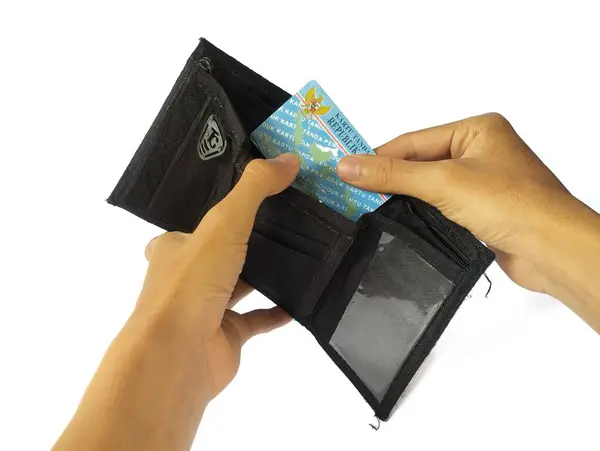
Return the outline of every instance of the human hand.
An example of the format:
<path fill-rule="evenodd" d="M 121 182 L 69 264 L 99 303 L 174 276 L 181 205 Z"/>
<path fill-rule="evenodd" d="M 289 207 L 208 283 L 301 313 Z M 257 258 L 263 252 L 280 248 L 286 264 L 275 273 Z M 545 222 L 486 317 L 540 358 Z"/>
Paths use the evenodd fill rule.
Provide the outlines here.
<path fill-rule="evenodd" d="M 230 309 L 253 289 L 239 278 L 245 260 L 248 240 L 258 208 L 265 197 L 278 193 L 289 186 L 299 170 L 299 160 L 294 154 L 285 154 L 272 160 L 254 160 L 246 168 L 239 182 L 225 198 L 208 212 L 192 234 L 173 232 L 166 233 L 152 240 L 145 249 L 149 266 L 143 289 L 136 309 L 139 315 L 163 317 L 169 328 L 175 323 L 178 329 L 188 328 L 200 352 L 195 356 L 198 360 L 203 388 L 209 399 L 213 398 L 232 380 L 239 366 L 241 347 L 251 337 L 271 330 L 287 323 L 291 319 L 278 307 L 239 314 Z"/>
<path fill-rule="evenodd" d="M 259 205 L 265 198 L 288 187 L 298 173 L 299 161 L 295 155 L 287 154 L 271 160 L 255 160 L 248 165 L 238 183 L 228 195 L 208 212 L 192 234 L 166 233 L 152 240 L 145 249 L 149 264 L 144 284 L 133 313 L 109 347 L 88 387 L 74 416 L 54 447 L 56 451 L 73 449 L 182 450 L 189 449 L 207 404 L 232 380 L 239 366 L 242 345 L 251 337 L 271 330 L 288 322 L 290 318 L 279 308 L 253 311 L 240 315 L 229 309 L 252 289 L 239 279 L 246 255 L 247 244 Z"/>
<path fill-rule="evenodd" d="M 508 121 L 498 114 L 487 114 L 444 125 L 402 135 L 377 149 L 377 156 L 349 156 L 340 161 L 338 171 L 341 178 L 352 185 L 375 192 L 403 194 L 419 198 L 438 208 L 448 218 L 465 227 L 494 250 L 499 264 L 512 280 L 530 290 L 550 293 L 560 298 L 567 296 L 562 288 L 556 286 L 559 278 L 573 291 L 575 286 L 582 283 L 583 275 L 565 274 L 566 270 L 560 266 L 573 259 L 590 263 L 592 256 L 583 256 L 585 246 L 598 245 L 598 216 L 590 209 L 574 198 L 517 134 Z M 591 241 L 581 243 L 581 252 L 576 251 L 574 235 L 591 237 Z"/>

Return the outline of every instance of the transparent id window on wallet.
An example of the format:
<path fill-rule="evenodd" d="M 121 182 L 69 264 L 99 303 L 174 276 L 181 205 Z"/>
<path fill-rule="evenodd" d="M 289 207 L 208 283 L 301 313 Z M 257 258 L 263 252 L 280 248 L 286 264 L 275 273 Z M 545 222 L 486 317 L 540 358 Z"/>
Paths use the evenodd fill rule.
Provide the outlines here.
<path fill-rule="evenodd" d="M 388 390 L 396 374 L 417 340 L 444 300 L 450 294 L 454 284 L 435 269 L 402 241 L 383 231 L 378 245 L 357 289 L 346 309 L 330 341 L 331 345 L 369 388 L 380 402 Z"/>

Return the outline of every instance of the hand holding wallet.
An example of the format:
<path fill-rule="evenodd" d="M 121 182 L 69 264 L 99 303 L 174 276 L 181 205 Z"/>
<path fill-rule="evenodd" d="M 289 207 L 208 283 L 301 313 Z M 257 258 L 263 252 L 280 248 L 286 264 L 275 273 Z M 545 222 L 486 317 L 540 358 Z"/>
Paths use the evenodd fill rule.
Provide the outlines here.
<path fill-rule="evenodd" d="M 248 245 L 247 259 L 242 274 L 243 279 L 285 310 L 308 330 L 374 410 L 378 419 L 387 420 L 396 402 L 466 296 L 493 260 L 494 255 L 469 232 L 446 218 L 435 208 L 417 199 L 405 196 L 394 196 L 375 211 L 364 215 L 355 223 L 320 202 L 292 187 L 268 199 L 260 207 Z M 261 155 L 249 138 L 251 133 L 291 96 L 203 39 L 190 57 L 157 116 L 111 195 L 108 201 L 168 231 L 191 232 L 210 208 L 220 201 L 235 185 L 247 163 Z"/>

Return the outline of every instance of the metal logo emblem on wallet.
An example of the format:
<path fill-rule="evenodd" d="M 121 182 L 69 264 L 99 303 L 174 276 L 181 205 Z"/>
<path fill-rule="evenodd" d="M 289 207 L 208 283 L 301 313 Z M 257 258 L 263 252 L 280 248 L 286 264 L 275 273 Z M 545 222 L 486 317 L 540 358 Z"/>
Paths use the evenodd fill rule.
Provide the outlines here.
<path fill-rule="evenodd" d="M 200 158 L 206 161 L 224 154 L 227 147 L 227 143 L 223 136 L 221 131 L 217 123 L 214 118 L 214 115 L 210 115 L 205 124 L 199 140 L 197 147 Z"/>

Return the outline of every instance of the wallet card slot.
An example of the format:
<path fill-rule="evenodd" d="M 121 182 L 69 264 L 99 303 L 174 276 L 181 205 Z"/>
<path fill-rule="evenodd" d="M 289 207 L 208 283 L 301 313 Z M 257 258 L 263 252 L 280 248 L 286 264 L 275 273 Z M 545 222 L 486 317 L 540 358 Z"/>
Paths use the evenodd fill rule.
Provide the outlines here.
<path fill-rule="evenodd" d="M 296 229 L 290 229 L 265 220 L 258 216 L 248 246 L 248 253 L 243 275 L 247 282 L 252 285 L 277 304 L 285 308 L 290 315 L 304 324 L 313 312 L 321 296 L 350 246 L 351 238 L 336 231 L 328 236 L 329 242 L 324 244 L 297 232 L 299 230 L 324 231 L 328 229 L 312 217 L 296 212 L 294 216 L 286 215 L 284 209 L 282 217 L 296 218 Z M 290 250 L 288 257 L 283 261 L 284 249 Z M 291 273 L 293 280 L 290 284 L 286 278 Z M 282 271 L 286 273 L 286 277 L 281 277 Z M 308 257 L 312 260 L 306 260 L 300 256 Z M 276 198 L 268 198 L 265 203 Z M 267 287 L 263 292 L 262 286 Z"/>
<path fill-rule="evenodd" d="M 279 194 L 265 199 L 258 212 L 254 227 L 255 231 L 282 245 L 319 259 L 319 266 L 308 279 L 304 277 L 309 270 L 305 268 L 296 266 L 296 271 L 301 271 L 304 282 L 301 289 L 292 296 L 280 285 L 269 293 L 263 293 L 279 305 L 287 305 L 288 312 L 303 325 L 312 314 L 352 242 L 355 225 L 345 218 L 339 223 L 334 216 L 329 214 L 329 209 L 311 198 L 302 200 L 307 204 L 301 207 L 295 201 L 297 193 L 306 196 L 290 188 Z M 270 276 L 256 274 L 257 278 L 269 278 Z M 257 244 L 249 243 L 249 250 L 256 251 L 251 247 Z M 324 211 L 318 212 L 321 207 L 325 207 Z M 263 258 L 269 258 L 266 252 Z"/>
<path fill-rule="evenodd" d="M 330 247 L 312 239 L 306 236 L 302 235 L 282 226 L 257 217 L 254 225 L 253 230 L 270 239 L 277 242 L 282 245 L 303 253 L 307 255 L 321 259 L 325 257 L 330 251 Z"/>
<path fill-rule="evenodd" d="M 294 188 L 290 188 L 277 195 L 267 198 L 262 204 L 257 213 L 257 217 L 265 221 L 271 222 L 279 227 L 283 228 L 322 244 L 330 248 L 334 246 L 339 236 L 344 235 L 349 236 L 351 233 L 347 230 L 337 226 L 330 221 L 315 214 L 308 208 L 302 208 L 298 206 L 292 200 L 295 196 Z M 308 204 L 314 199 L 309 199 Z"/>
<path fill-rule="evenodd" d="M 355 223 L 313 197 L 306 194 L 294 188 L 288 188 L 278 196 L 291 208 L 299 213 L 310 217 L 314 221 L 337 233 L 347 237 L 354 237 L 357 228 Z"/>
<path fill-rule="evenodd" d="M 245 264 L 241 276 L 251 285 L 282 308 L 293 317 L 299 317 L 304 316 L 306 307 L 302 303 L 307 286 L 311 284 L 319 270 L 320 264 L 319 259 L 284 245 L 254 230 L 249 238 L 248 249 Z"/>

